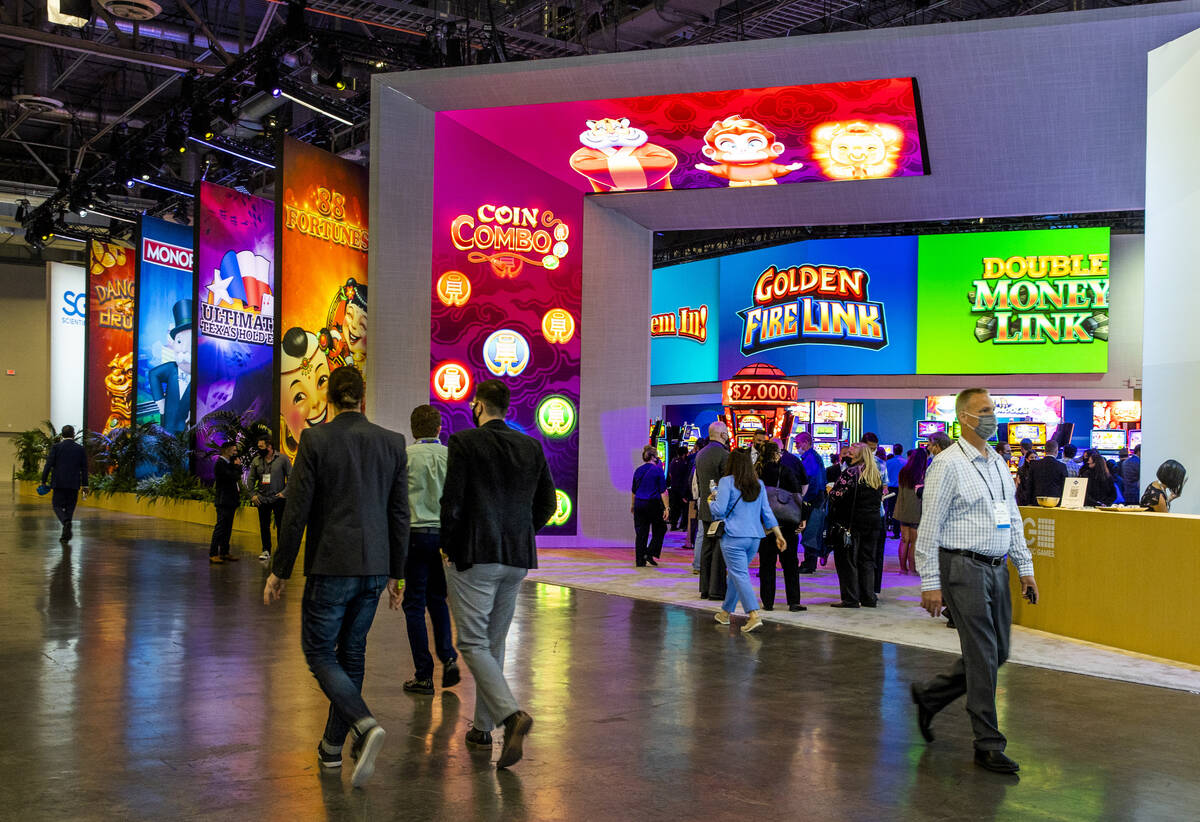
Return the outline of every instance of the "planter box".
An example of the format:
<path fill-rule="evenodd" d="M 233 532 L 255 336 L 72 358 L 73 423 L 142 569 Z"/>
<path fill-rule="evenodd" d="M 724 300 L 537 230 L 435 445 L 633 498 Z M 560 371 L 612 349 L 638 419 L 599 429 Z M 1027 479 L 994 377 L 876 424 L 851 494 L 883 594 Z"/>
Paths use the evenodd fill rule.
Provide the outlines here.
<path fill-rule="evenodd" d="M 176 500 L 147 498 L 139 499 L 134 493 L 90 494 L 87 500 L 80 500 L 80 506 L 182 522 L 211 526 L 215 523 L 215 507 L 210 503 L 192 500 Z M 233 530 L 259 534 L 258 511 L 249 507 L 241 507 L 235 516 Z M 39 483 L 32 481 L 18 481 L 18 490 L 21 495 L 40 499 L 35 490 Z"/>

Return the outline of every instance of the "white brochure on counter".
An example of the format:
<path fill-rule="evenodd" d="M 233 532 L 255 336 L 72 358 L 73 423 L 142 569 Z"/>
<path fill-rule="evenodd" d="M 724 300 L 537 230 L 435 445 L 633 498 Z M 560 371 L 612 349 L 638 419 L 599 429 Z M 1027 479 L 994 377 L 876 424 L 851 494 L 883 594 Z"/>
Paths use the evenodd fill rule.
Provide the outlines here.
<path fill-rule="evenodd" d="M 1063 509 L 1080 509 L 1084 507 L 1085 493 L 1088 482 L 1087 478 L 1071 477 L 1066 479 L 1061 506 Z"/>

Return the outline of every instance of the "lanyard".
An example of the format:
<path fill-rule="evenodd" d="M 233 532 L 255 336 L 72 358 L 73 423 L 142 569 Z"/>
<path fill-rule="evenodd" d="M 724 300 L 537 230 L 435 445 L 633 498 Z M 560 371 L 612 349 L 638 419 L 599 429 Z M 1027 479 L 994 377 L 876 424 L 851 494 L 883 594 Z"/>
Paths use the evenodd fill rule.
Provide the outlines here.
<path fill-rule="evenodd" d="M 988 492 L 990 498 L 993 502 L 997 501 L 990 486 L 990 482 L 986 479 L 972 458 L 968 456 L 960 441 L 958 443 L 960 450 L 980 477 Z M 1001 501 L 1003 501 L 1003 480 L 1002 476 L 998 474 L 998 467 L 997 474 L 1000 481 L 1001 493 Z M 996 467 L 994 463 L 989 461 L 992 467 Z"/>

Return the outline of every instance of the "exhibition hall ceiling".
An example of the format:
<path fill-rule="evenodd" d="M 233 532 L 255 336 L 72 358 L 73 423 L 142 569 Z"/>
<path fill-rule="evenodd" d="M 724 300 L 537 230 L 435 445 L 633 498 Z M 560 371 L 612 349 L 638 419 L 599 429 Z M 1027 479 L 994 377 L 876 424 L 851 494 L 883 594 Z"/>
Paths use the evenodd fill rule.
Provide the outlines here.
<path fill-rule="evenodd" d="M 385 0 L 310 0 L 306 4 L 273 0 L 172 0 L 82 3 L 77 25 L 47 22 L 47 0 L 19 0 L 0 9 L 0 234 L 0 255 L 31 257 L 17 209 L 25 214 L 59 191 L 62 209 L 96 190 L 116 207 L 169 216 L 181 203 L 171 191 L 140 184 L 124 189 L 130 159 L 151 165 L 154 178 L 188 186 L 200 179 L 241 187 L 254 194 L 271 194 L 271 173 L 260 161 L 271 154 L 281 131 L 324 146 L 363 164 L 369 157 L 367 128 L 370 76 L 376 73 L 504 61 L 513 62 L 832 32 L 908 26 L 1079 10 L 1076 0 L 951 0 L 933 3 L 910 0 L 734 0 L 601 1 L 570 5 L 514 0 L 454 0 L 438 3 Z M 199 96 L 184 78 L 190 73 L 198 79 L 232 77 L 204 106 L 202 119 L 190 100 Z M 249 148 L 252 160 L 189 141 L 211 123 L 218 139 Z M 109 219 L 73 206 L 63 220 L 84 227 L 108 227 Z M 341 112 L 342 121 L 318 114 L 293 99 L 314 97 Z M 614 116 L 615 112 L 575 117 L 560 127 L 577 138 L 587 120 Z M 300 87 L 298 94 L 273 96 L 269 87 L 277 80 Z M 1088 8 L 1132 5 L 1118 0 L 1095 0 Z M 808 173 L 814 164 L 793 153 L 783 165 L 804 161 Z M 790 152 L 802 151 L 799 140 L 780 140 Z M 152 140 L 134 143 L 133 137 L 149 127 Z M 71 2 L 53 3 L 68 12 Z"/>

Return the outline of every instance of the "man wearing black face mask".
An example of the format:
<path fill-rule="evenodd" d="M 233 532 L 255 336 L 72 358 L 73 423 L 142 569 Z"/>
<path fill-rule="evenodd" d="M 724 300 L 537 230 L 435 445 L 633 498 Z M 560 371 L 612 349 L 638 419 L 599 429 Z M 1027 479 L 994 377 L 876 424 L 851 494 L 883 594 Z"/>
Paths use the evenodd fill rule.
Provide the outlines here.
<path fill-rule="evenodd" d="M 1010 555 L 1018 570 L 1024 595 L 1034 604 L 1038 598 L 1031 554 L 1024 540 L 1023 519 L 1015 498 L 1015 488 L 1006 463 L 986 442 L 998 429 L 993 405 L 986 389 L 969 389 L 959 393 L 955 406 L 964 436 L 932 462 L 925 481 L 922 518 L 915 548 L 916 564 L 922 580 L 922 606 L 935 618 L 941 615 L 944 601 L 956 618 L 962 654 L 949 671 L 928 682 L 911 686 L 911 696 L 918 709 L 918 728 L 928 743 L 933 741 L 931 723 L 936 714 L 965 693 L 975 741 L 975 763 L 996 773 L 1016 774 L 1020 766 L 1005 755 L 1006 737 L 999 731 L 995 700 L 998 667 L 1007 661 L 1012 613 L 1006 562 Z"/>

